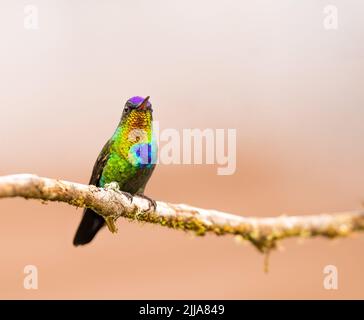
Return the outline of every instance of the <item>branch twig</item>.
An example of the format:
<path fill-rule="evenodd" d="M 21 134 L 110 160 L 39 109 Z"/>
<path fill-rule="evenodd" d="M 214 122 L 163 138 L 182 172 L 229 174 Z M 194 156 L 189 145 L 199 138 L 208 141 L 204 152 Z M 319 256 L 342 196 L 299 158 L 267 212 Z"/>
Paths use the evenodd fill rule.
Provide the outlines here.
<path fill-rule="evenodd" d="M 176 229 L 193 231 L 198 235 L 203 235 L 207 233 L 239 235 L 253 244 L 262 252 L 267 252 L 276 246 L 277 240 L 290 237 L 304 237 L 323 236 L 331 238 L 347 236 L 353 232 L 364 230 L 364 211 L 358 211 L 336 214 L 326 214 L 303 216 L 283 216 L 268 218 L 243 217 L 214 210 L 202 209 L 183 204 L 173 204 L 157 201 L 157 206 L 155 211 L 147 199 L 137 196 L 132 197 L 128 194 L 119 190 L 115 184 L 110 184 L 104 189 L 72 182 L 51 179 L 29 174 L 21 174 L 0 177 L 0 198 L 15 197 L 38 199 L 45 201 L 61 201 L 77 207 L 90 207 L 104 217 L 112 231 L 116 231 L 114 223 L 119 217 L 158 224 Z"/>

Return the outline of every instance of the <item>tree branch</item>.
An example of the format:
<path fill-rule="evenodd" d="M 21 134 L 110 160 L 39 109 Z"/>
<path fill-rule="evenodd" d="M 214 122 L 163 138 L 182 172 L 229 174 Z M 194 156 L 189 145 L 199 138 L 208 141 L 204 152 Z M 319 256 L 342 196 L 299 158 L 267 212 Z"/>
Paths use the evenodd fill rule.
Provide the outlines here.
<path fill-rule="evenodd" d="M 204 235 L 209 232 L 218 235 L 230 234 L 240 236 L 249 241 L 261 251 L 266 252 L 275 247 L 278 240 L 290 237 L 306 237 L 323 236 L 331 238 L 347 236 L 353 232 L 364 230 L 364 211 L 358 211 L 336 214 L 326 214 L 302 216 L 283 216 L 267 218 L 244 217 L 218 211 L 202 209 L 183 204 L 172 204 L 158 201 L 155 209 L 147 199 L 137 196 L 133 197 L 129 194 L 118 190 L 116 182 L 103 188 L 60 180 L 51 179 L 29 174 L 21 174 L 0 177 L 0 198 L 15 197 L 38 199 L 45 201 L 61 201 L 77 207 L 89 207 L 104 217 L 110 230 L 116 233 L 115 221 L 120 217 L 157 224 L 175 229 L 192 231 L 198 235 Z"/>

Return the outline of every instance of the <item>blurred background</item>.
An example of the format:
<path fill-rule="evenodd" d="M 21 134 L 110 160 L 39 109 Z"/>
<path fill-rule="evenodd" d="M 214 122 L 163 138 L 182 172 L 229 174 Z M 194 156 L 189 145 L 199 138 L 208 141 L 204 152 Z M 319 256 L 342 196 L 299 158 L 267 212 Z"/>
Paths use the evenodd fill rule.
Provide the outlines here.
<path fill-rule="evenodd" d="M 150 95 L 154 108 L 154 116 L 162 128 L 235 128 L 237 132 L 237 170 L 232 176 L 217 176 L 215 165 L 158 165 L 145 193 L 155 199 L 217 209 L 242 215 L 269 216 L 284 214 L 312 214 L 359 209 L 364 198 L 364 125 L 364 53 L 363 32 L 364 3 L 355 0 L 257 1 L 179 1 L 65 1 L 18 1 L 2 0 L 0 7 L 0 143 L 1 157 L 0 174 L 29 173 L 87 183 L 95 160 L 104 143 L 112 134 L 119 120 L 125 100 L 134 95 Z M 359 234 L 346 239 L 332 241 L 320 238 L 303 242 L 295 239 L 283 241 L 281 250 L 271 253 L 269 274 L 263 272 L 263 256 L 252 246 L 239 244 L 231 237 L 206 236 L 201 238 L 156 226 L 119 220 L 119 234 L 113 235 L 104 229 L 89 246 L 74 248 L 71 243 L 83 211 L 66 205 L 18 199 L 0 200 L 0 298 L 43 299 L 61 298 L 160 299 L 332 298 L 364 298 L 364 237 Z M 38 266 L 39 290 L 25 290 L 23 285 L 25 265 Z M 325 265 L 336 265 L 339 273 L 338 290 L 325 290 L 323 286 Z M 24 28 L 25 5 L 34 5 L 38 11 L 38 29 Z M 326 30 L 324 8 L 329 4 L 337 6 L 338 28 Z"/>

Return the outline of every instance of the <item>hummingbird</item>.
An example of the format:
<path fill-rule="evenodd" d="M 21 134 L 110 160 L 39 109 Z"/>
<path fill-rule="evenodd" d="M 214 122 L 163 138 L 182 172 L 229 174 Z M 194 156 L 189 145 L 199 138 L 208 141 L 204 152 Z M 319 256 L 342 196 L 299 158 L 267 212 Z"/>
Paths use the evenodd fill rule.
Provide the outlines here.
<path fill-rule="evenodd" d="M 99 187 L 103 187 L 112 182 L 116 182 L 121 190 L 132 195 L 139 195 L 150 200 L 155 208 L 155 202 L 144 195 L 144 189 L 154 170 L 156 161 L 156 145 L 152 128 L 152 105 L 149 101 L 149 95 L 145 98 L 139 96 L 135 96 L 127 100 L 124 107 L 120 121 L 113 135 L 105 144 L 94 165 L 89 184 Z M 82 219 L 74 238 L 73 243 L 75 246 L 84 245 L 92 241 L 96 234 L 105 224 L 105 219 L 90 208 L 85 208 Z"/>

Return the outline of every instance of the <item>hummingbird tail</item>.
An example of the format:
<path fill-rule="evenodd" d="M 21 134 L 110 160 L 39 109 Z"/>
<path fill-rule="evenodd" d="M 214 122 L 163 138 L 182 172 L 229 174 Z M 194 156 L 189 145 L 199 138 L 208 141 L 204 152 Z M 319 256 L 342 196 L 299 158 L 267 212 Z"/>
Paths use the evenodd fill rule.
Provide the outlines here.
<path fill-rule="evenodd" d="M 84 245 L 92 241 L 97 232 L 102 228 L 105 223 L 104 218 L 96 213 L 92 210 L 88 208 L 84 210 L 84 214 L 73 241 L 74 246 Z"/>

